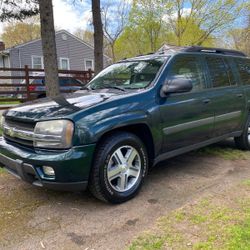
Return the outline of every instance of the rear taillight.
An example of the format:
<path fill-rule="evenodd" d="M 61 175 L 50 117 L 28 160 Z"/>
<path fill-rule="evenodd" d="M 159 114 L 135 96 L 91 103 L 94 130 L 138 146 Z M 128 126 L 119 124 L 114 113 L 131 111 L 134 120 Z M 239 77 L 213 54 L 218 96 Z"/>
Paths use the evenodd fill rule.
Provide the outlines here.
<path fill-rule="evenodd" d="M 30 85 L 32 86 L 27 87 L 29 88 L 29 91 L 35 91 L 35 88 L 37 87 Z"/>

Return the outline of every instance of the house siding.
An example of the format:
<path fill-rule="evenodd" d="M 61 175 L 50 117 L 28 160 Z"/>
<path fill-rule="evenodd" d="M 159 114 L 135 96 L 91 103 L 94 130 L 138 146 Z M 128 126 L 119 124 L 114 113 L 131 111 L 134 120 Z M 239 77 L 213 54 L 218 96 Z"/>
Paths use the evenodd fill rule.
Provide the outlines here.
<path fill-rule="evenodd" d="M 57 52 L 58 62 L 58 66 L 60 69 L 60 58 L 68 58 L 71 71 L 72 70 L 89 70 L 85 68 L 85 60 L 89 59 L 90 60 L 94 60 L 94 51 L 93 47 L 89 46 L 83 42 L 82 42 L 72 35 L 65 31 L 60 31 L 55 34 L 56 40 Z M 24 68 L 25 65 L 28 65 L 31 69 L 32 65 L 32 56 L 43 56 L 42 45 L 42 40 L 38 40 L 26 44 L 14 47 L 10 49 L 10 67 L 15 68 Z M 109 58 L 104 55 L 104 65 L 105 67 L 109 65 Z M 12 76 L 20 76 L 24 73 L 16 72 L 11 72 Z M 13 80 L 12 83 L 18 83 L 23 80 Z M 66 39 L 63 39 L 63 36 L 66 37 Z"/>
<path fill-rule="evenodd" d="M 56 40 L 58 63 L 59 68 L 60 66 L 60 58 L 69 58 L 70 70 L 85 70 L 85 60 L 87 59 L 94 60 L 94 49 L 83 43 L 74 37 L 73 37 L 66 32 L 61 31 L 56 34 Z M 11 67 L 23 67 L 27 65 L 32 68 L 32 56 L 43 56 L 41 39 L 37 41 L 33 42 L 17 48 L 12 48 L 10 52 L 11 63 Z M 108 59 L 104 56 L 104 65 L 107 66 L 108 64 Z M 65 40 L 63 40 L 63 36 L 68 38 Z"/>

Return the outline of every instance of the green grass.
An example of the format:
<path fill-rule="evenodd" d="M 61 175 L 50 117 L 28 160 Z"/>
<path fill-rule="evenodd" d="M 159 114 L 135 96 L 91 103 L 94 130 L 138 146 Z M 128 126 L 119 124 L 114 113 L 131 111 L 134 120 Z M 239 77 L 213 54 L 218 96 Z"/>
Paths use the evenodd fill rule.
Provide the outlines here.
<path fill-rule="evenodd" d="M 229 229 L 229 233 L 231 236 L 231 238 L 227 244 L 227 249 L 233 250 L 237 249 L 244 250 L 249 250 L 250 248 L 250 215 L 249 215 L 245 222 L 242 223 L 242 224 L 234 226 Z"/>
<path fill-rule="evenodd" d="M 0 99 L 0 106 L 3 105 L 8 105 L 15 104 L 19 104 L 22 102 L 16 101 L 7 101 L 9 102 L 5 101 L 1 101 Z"/>
<path fill-rule="evenodd" d="M 132 243 L 128 248 L 129 250 L 150 249 L 176 249 L 180 250 L 184 249 L 205 250 L 215 249 L 222 250 L 234 250 L 238 249 L 243 250 L 250 250 L 250 180 L 245 180 L 243 183 L 234 187 L 222 196 L 210 195 L 207 199 L 202 199 L 192 204 L 189 204 L 184 207 L 172 212 L 172 213 L 159 219 L 155 229 L 151 231 L 144 233 L 132 242 Z"/>
<path fill-rule="evenodd" d="M 6 172 L 5 171 L 4 169 L 0 167 L 0 175 L 1 175 Z"/>
<path fill-rule="evenodd" d="M 249 152 L 231 148 L 227 147 L 228 148 L 221 147 L 209 146 L 211 147 L 206 147 L 201 149 L 196 152 L 201 155 L 208 155 L 213 156 L 220 157 L 226 160 L 231 160 L 246 159 L 250 157 L 250 153 Z"/>
<path fill-rule="evenodd" d="M 0 98 L 0 107 L 2 105 L 15 104 L 19 104 L 22 102 L 14 100 L 12 101 L 6 101 L 5 102 L 6 98 Z"/>
<path fill-rule="evenodd" d="M 250 187 L 250 180 L 247 180 L 243 181 L 243 184 L 246 185 Z"/>
<path fill-rule="evenodd" d="M 164 244 L 165 239 L 163 238 L 148 234 L 149 235 L 145 234 L 144 236 L 140 237 L 135 241 L 132 244 L 129 249 L 132 250 L 142 249 L 146 250 L 159 249 L 163 249 L 161 248 L 165 245 Z"/>

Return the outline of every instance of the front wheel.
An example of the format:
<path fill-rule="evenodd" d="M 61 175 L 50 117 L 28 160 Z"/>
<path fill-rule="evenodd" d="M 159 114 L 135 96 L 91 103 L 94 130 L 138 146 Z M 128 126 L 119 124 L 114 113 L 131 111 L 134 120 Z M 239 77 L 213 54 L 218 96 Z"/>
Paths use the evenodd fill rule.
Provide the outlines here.
<path fill-rule="evenodd" d="M 134 197 L 139 192 L 148 169 L 148 159 L 147 152 L 144 145 L 138 137 L 132 133 L 122 132 L 117 132 L 112 135 L 104 139 L 99 145 L 96 152 L 91 175 L 89 189 L 96 198 L 113 203 L 122 203 Z"/>
<path fill-rule="evenodd" d="M 242 132 L 241 136 L 237 137 L 234 138 L 235 142 L 235 143 L 237 147 L 238 148 L 242 150 L 250 150 L 250 116 L 249 116 L 244 129 L 243 134 Z"/>

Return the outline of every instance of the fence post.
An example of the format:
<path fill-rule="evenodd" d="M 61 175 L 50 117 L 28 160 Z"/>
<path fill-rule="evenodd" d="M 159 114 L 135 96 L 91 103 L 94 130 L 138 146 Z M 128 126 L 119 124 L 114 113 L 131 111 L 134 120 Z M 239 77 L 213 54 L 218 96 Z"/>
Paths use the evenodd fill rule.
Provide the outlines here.
<path fill-rule="evenodd" d="M 92 78 L 92 70 L 90 69 L 88 69 L 89 75 L 89 82 Z"/>
<path fill-rule="evenodd" d="M 25 65 L 25 78 L 26 88 L 27 96 L 27 100 L 30 100 L 30 96 L 29 83 L 29 72 L 28 65 Z"/>

